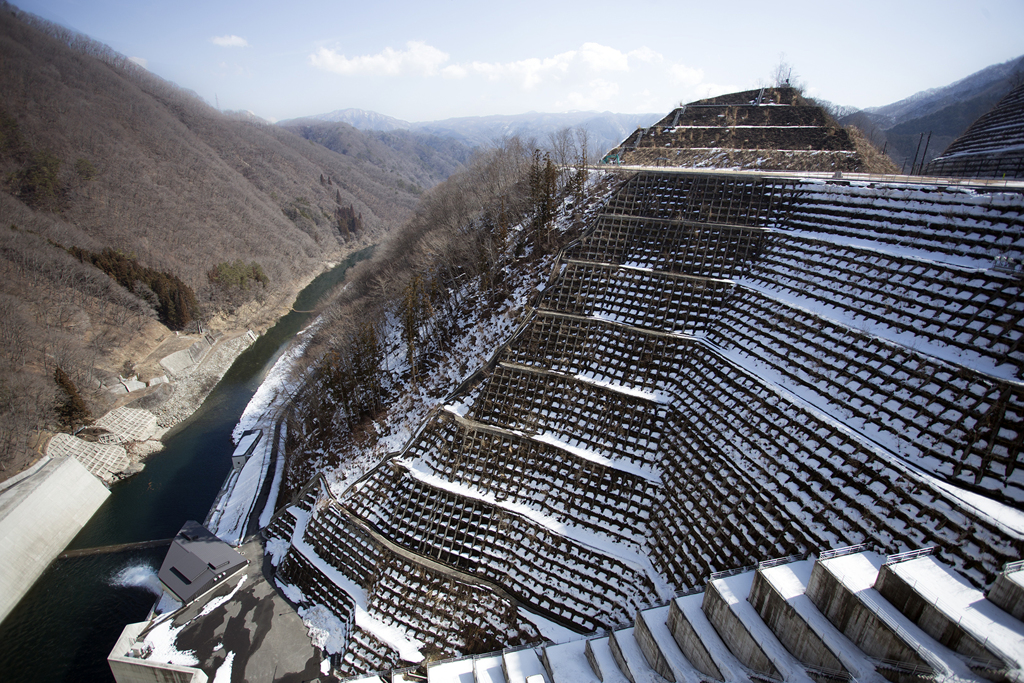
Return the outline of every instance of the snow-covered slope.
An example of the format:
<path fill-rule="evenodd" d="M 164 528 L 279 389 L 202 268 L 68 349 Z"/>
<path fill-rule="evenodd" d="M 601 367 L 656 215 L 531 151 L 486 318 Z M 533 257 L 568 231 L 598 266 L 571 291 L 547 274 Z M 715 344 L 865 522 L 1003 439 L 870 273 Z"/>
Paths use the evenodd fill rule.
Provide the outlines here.
<path fill-rule="evenodd" d="M 509 645 L 539 637 L 537 623 L 580 632 L 629 624 L 636 610 L 669 599 L 676 590 L 701 584 L 709 573 L 772 557 L 866 542 L 890 553 L 935 544 L 950 564 L 979 586 L 1022 549 L 1024 482 L 1019 467 L 1024 405 L 1021 280 L 1005 267 L 1024 258 L 1024 198 L 1020 193 L 649 171 L 619 189 L 582 239 L 562 252 L 531 316 L 497 349 L 492 361 L 431 413 L 405 446 L 357 480 L 328 474 L 313 481 L 300 502 L 279 514 L 270 527 L 279 581 L 298 587 L 309 602 L 328 605 L 351 628 L 347 647 L 336 657 L 343 673 L 381 669 L 404 660 L 400 649 L 359 626 L 360 610 L 441 654 L 474 651 L 482 639 Z"/>

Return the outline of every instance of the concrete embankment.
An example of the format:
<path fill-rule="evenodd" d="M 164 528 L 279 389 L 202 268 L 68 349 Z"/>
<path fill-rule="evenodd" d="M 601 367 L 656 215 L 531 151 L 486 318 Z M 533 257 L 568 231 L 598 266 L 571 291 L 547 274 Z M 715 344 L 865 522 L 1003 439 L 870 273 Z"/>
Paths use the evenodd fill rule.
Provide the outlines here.
<path fill-rule="evenodd" d="M 0 494 L 0 622 L 6 617 L 51 562 L 77 534 L 110 494 L 107 488 L 73 457 L 51 459 L 36 472 Z"/>

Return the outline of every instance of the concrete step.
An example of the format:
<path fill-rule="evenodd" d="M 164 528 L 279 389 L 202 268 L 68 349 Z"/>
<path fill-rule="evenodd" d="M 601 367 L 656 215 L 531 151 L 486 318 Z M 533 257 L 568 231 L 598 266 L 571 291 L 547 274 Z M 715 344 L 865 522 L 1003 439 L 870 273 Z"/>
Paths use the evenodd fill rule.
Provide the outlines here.
<path fill-rule="evenodd" d="M 391 683 L 423 683 L 426 679 L 421 674 L 414 672 L 402 673 L 392 674 Z M 382 680 L 378 678 L 370 680 Z"/>
<path fill-rule="evenodd" d="M 711 622 L 738 659 L 756 672 L 788 681 L 810 681 L 801 662 L 790 654 L 746 598 L 750 595 L 756 571 L 748 571 L 736 575 L 715 579 L 709 582 L 702 607 Z"/>
<path fill-rule="evenodd" d="M 740 681 L 744 683 L 748 681 L 743 664 L 732 654 L 702 610 L 703 592 L 677 598 L 670 604 L 670 611 L 667 625 L 680 649 L 689 662 L 699 671 L 712 678 L 728 682 Z"/>
<path fill-rule="evenodd" d="M 554 683 L 601 683 L 600 677 L 596 674 L 587 658 L 587 640 L 577 640 L 569 642 L 545 647 L 542 656 L 545 667 Z"/>
<path fill-rule="evenodd" d="M 971 585 L 963 577 L 931 555 L 884 564 L 874 586 L 885 599 L 937 641 L 964 656 L 981 660 L 997 660 L 1011 669 L 1020 668 L 1024 663 L 1024 624 L 987 600 L 982 592 Z M 981 673 L 982 662 L 978 662 L 974 669 Z"/>
<path fill-rule="evenodd" d="M 499 654 L 494 656 L 481 657 L 474 660 L 474 674 L 476 683 L 507 683 L 504 674 L 502 663 L 502 658 Z"/>
<path fill-rule="evenodd" d="M 539 649 L 532 648 L 502 653 L 503 665 L 503 670 L 507 683 L 552 683 L 549 678 L 541 660 Z"/>
<path fill-rule="evenodd" d="M 454 661 L 441 663 L 428 666 L 427 673 L 427 679 L 428 683 L 475 683 L 474 666 L 474 660 L 470 659 L 459 659 Z"/>
<path fill-rule="evenodd" d="M 604 683 L 628 683 L 628 680 L 619 667 L 612 652 L 610 642 L 610 635 L 599 638 L 594 638 L 586 641 L 586 654 L 592 668 L 597 674 L 599 679 Z"/>
<path fill-rule="evenodd" d="M 814 560 L 805 560 L 759 569 L 749 598 L 751 603 L 787 649 L 805 665 L 829 671 L 843 671 L 864 683 L 883 683 L 884 679 L 875 671 L 874 663 L 848 638 L 839 631 L 814 605 L 806 594 L 806 588 L 815 564 Z"/>
<path fill-rule="evenodd" d="M 631 683 L 664 683 L 664 679 L 659 676 L 647 661 L 636 639 L 634 627 L 613 631 L 610 637 L 610 645 L 612 653 L 619 668 Z"/>
<path fill-rule="evenodd" d="M 637 614 L 634 635 L 649 664 L 662 677 L 668 681 L 678 683 L 690 682 L 697 683 L 703 675 L 686 658 L 676 643 L 668 626 L 670 606 L 666 606 L 645 610 Z"/>
<path fill-rule="evenodd" d="M 842 555 L 819 557 L 807 588 L 807 595 L 819 610 L 863 651 L 877 660 L 876 664 L 881 668 L 907 673 L 915 668 L 919 675 L 933 674 L 937 680 L 949 679 L 980 680 L 955 653 L 938 642 L 915 624 L 881 596 L 874 585 L 885 558 L 873 552 L 859 552 Z"/>
<path fill-rule="evenodd" d="M 1003 571 L 998 575 L 993 585 L 987 593 L 987 599 L 1015 618 L 1024 621 L 1024 562 L 1014 562 L 1004 567 Z"/>

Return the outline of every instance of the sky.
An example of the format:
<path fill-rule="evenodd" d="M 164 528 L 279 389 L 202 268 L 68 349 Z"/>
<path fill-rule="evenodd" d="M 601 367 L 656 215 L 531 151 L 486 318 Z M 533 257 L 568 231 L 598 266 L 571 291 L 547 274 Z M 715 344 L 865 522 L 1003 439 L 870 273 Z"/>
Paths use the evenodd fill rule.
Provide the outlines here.
<path fill-rule="evenodd" d="M 94 38 L 223 110 L 248 110 L 271 122 L 355 107 L 415 122 L 462 116 L 589 110 L 623 113 L 666 113 L 680 103 L 768 84 L 777 65 L 785 61 L 810 96 L 860 108 L 889 104 L 923 90 L 945 86 L 987 66 L 1024 55 L 1024 0 L 800 2 L 686 0 L 466 2 L 462 0 L 362 0 L 235 1 L 231 0 L 13 0 L 15 6 Z"/>

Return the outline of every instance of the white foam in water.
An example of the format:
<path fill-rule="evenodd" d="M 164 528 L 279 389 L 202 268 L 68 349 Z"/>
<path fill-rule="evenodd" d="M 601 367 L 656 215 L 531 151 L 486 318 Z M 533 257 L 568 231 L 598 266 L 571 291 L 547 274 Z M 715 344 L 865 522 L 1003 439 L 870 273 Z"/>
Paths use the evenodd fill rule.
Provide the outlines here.
<path fill-rule="evenodd" d="M 163 591 L 155 569 L 151 566 L 146 564 L 132 564 L 124 567 L 111 577 L 109 583 L 113 586 L 143 588 L 158 597 L 162 595 Z"/>

